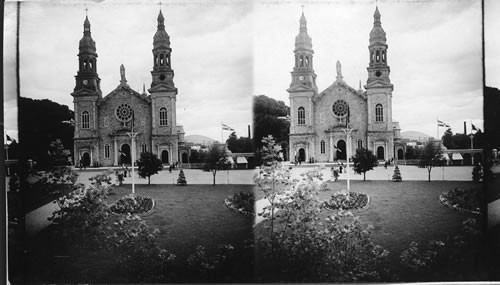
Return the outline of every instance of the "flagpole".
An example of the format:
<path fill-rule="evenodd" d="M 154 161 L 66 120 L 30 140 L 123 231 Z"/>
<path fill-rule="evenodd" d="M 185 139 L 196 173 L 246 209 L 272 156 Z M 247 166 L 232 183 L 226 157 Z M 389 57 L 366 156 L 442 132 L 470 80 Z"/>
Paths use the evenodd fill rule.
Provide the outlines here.
<path fill-rule="evenodd" d="M 221 145 L 223 142 L 223 131 L 224 129 L 223 124 L 221 121 Z"/>
<path fill-rule="evenodd" d="M 436 120 L 437 130 L 437 139 L 439 139 L 439 123 L 438 116 Z"/>

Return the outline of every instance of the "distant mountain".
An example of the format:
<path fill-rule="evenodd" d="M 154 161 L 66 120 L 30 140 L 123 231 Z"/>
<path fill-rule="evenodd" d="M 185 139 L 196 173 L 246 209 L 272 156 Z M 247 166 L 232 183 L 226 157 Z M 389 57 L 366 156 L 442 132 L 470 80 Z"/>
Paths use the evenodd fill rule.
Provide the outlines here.
<path fill-rule="evenodd" d="M 209 145 L 213 144 L 215 142 L 219 142 L 215 140 L 206 136 L 200 135 L 188 135 L 186 136 L 185 137 L 185 141 L 188 142 L 196 144 L 200 144 Z"/>
<path fill-rule="evenodd" d="M 421 141 L 425 141 L 433 137 L 431 136 L 421 132 L 415 131 L 407 131 L 401 133 L 401 137 L 407 139 Z"/>

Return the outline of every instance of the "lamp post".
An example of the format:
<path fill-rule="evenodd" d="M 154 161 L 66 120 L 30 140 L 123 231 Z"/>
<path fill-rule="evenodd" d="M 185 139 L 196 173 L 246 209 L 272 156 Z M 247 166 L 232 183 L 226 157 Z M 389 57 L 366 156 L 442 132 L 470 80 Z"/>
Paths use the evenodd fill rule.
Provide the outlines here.
<path fill-rule="evenodd" d="M 136 148 L 135 150 L 135 137 L 136 137 L 138 133 L 134 131 L 134 111 L 132 111 L 132 117 L 131 128 L 131 132 L 127 132 L 127 134 L 131 139 L 131 149 L 132 147 L 131 154 L 131 165 L 132 171 L 131 169 L 132 181 L 132 194 L 135 195 L 135 173 L 134 169 L 135 157 Z"/>
<path fill-rule="evenodd" d="M 342 130 L 346 133 L 346 139 L 347 143 L 346 150 L 346 156 L 347 164 L 346 162 L 347 180 L 347 191 L 350 192 L 350 181 L 349 162 L 351 146 L 351 134 L 353 130 L 352 128 L 349 128 L 348 124 L 345 129 Z"/>
<path fill-rule="evenodd" d="M 471 133 L 469 136 L 471 140 L 471 150 L 473 150 L 473 142 L 474 134 Z M 471 153 L 471 162 L 473 166 L 474 164 L 474 155 L 475 154 Z"/>

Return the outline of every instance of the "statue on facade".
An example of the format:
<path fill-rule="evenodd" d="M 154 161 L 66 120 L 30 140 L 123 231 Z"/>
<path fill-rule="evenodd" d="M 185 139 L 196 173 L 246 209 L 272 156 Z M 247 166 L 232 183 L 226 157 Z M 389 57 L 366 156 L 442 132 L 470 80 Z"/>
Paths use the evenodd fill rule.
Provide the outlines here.
<path fill-rule="evenodd" d="M 121 84 L 126 84 L 127 81 L 125 77 L 125 68 L 123 64 L 122 63 L 120 67 L 120 71 L 121 81 L 120 79 Z"/>
<path fill-rule="evenodd" d="M 336 63 L 337 79 L 342 79 L 343 77 L 341 71 L 341 64 L 339 60 L 338 59 Z"/>

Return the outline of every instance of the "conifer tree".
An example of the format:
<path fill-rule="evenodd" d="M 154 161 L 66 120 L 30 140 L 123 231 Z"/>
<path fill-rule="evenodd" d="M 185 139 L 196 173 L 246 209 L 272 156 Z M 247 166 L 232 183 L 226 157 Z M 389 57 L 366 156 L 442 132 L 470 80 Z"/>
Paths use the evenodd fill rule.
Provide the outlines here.
<path fill-rule="evenodd" d="M 187 184 L 186 178 L 184 173 L 182 168 L 181 170 L 180 168 L 180 170 L 177 181 L 177 185 L 184 186 L 188 185 Z"/>
<path fill-rule="evenodd" d="M 392 181 L 395 182 L 401 182 L 402 180 L 401 174 L 398 166 L 396 164 L 394 171 L 394 173 L 392 177 Z"/>

